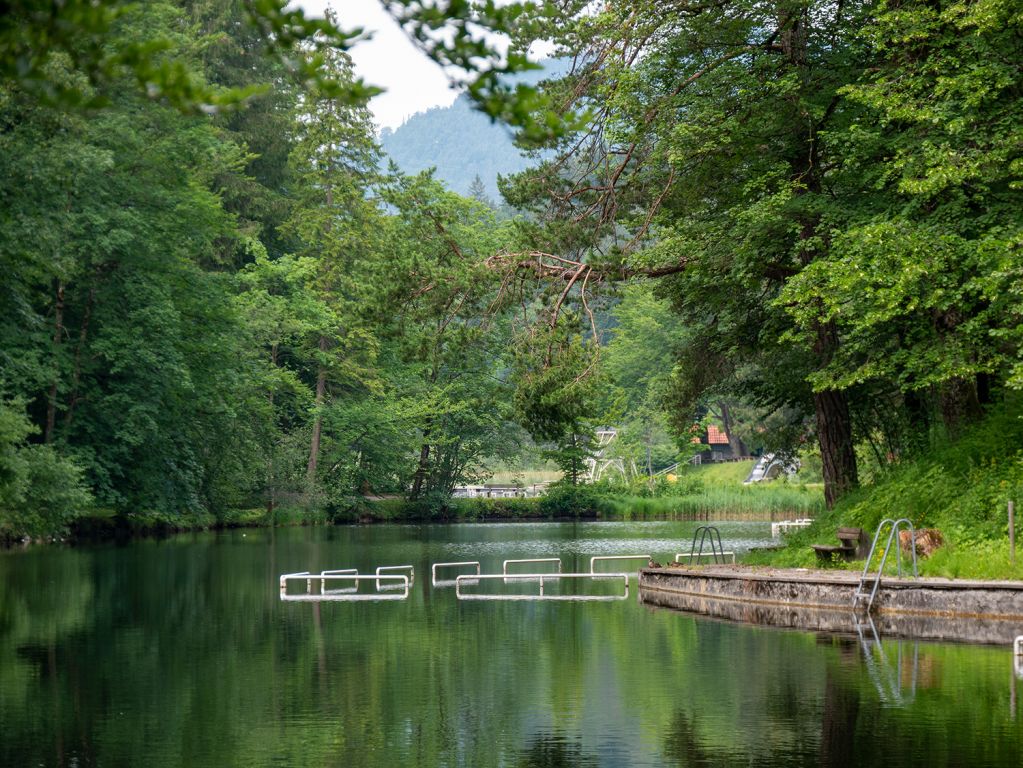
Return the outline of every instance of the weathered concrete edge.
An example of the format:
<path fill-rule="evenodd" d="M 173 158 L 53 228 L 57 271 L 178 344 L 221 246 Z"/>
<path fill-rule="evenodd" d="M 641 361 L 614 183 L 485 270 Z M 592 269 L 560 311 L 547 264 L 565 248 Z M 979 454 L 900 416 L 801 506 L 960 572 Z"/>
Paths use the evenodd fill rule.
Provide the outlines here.
<path fill-rule="evenodd" d="M 708 565 L 641 569 L 653 573 L 681 574 L 690 576 L 749 581 L 846 585 L 854 586 L 859 582 L 860 572 L 848 571 L 826 571 L 803 569 L 772 569 L 759 570 L 749 566 L 721 566 Z M 922 586 L 933 589 L 973 590 L 977 589 L 1023 591 L 1023 581 L 987 581 L 968 579 L 953 579 L 929 577 L 911 578 L 896 578 L 885 576 L 882 584 L 889 588 L 918 588 Z"/>
<path fill-rule="evenodd" d="M 641 603 L 748 623 L 816 631 L 855 632 L 861 620 L 852 610 L 852 592 L 859 579 L 837 578 L 825 573 L 822 579 L 803 572 L 793 575 L 776 571 L 771 574 L 749 574 L 734 568 L 727 573 L 703 569 L 671 569 L 641 569 L 639 582 Z M 952 588 L 943 580 L 940 586 L 903 579 L 890 589 L 885 579 L 875 602 L 875 620 L 883 632 L 908 637 L 1000 644 L 1023 632 L 1023 583 L 1000 582 L 992 589 L 984 582 L 971 581 L 963 591 Z"/>

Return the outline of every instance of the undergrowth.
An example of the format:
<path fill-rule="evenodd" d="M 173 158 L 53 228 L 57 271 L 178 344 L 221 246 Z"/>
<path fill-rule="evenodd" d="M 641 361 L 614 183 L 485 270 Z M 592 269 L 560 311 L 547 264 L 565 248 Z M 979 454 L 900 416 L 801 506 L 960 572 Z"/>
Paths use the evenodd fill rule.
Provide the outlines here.
<path fill-rule="evenodd" d="M 1011 500 L 1016 501 L 1018 517 L 1023 517 L 1023 430 L 1023 408 L 1018 397 L 997 408 L 955 442 L 946 443 L 915 459 L 894 466 L 871 486 L 861 488 L 840 501 L 834 509 L 820 513 L 812 526 L 791 534 L 783 551 L 752 554 L 747 562 L 793 567 L 813 567 L 819 564 L 809 547 L 811 543 L 836 544 L 835 533 L 838 526 L 858 526 L 871 536 L 883 518 L 908 518 L 915 528 L 938 528 L 944 537 L 945 545 L 919 564 L 921 575 L 967 578 L 1023 578 L 1023 541 L 1014 566 L 1010 564 L 1006 505 Z M 838 567 L 862 568 L 863 562 Z M 1017 539 L 1022 526 L 1017 522 Z"/>

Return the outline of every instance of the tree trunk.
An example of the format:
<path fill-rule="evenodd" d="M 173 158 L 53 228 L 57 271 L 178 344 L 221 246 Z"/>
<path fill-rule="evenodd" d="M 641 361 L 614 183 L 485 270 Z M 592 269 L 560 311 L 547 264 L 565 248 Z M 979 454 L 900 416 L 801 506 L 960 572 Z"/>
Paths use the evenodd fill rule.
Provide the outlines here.
<path fill-rule="evenodd" d="M 825 489 L 825 499 L 828 509 L 832 508 L 838 499 L 858 485 L 857 467 L 853 445 L 851 423 L 847 400 L 844 393 L 836 390 L 825 390 L 814 394 L 814 400 L 818 438 L 822 458 Z"/>
<path fill-rule="evenodd" d="M 826 506 L 831 509 L 837 500 L 858 485 L 858 474 L 853 439 L 852 421 L 845 392 L 837 390 L 824 390 L 814 394 L 814 402 L 818 439 L 822 459 Z M 838 344 L 837 332 L 832 323 L 818 323 L 814 350 L 822 366 L 827 364 Z"/>
<path fill-rule="evenodd" d="M 75 353 L 72 386 L 72 390 L 64 420 L 65 431 L 71 426 L 74 409 L 78 400 L 81 376 L 81 360 L 88 338 L 88 333 L 92 307 L 95 297 L 95 289 L 90 289 L 81 324 L 78 343 Z"/>
<path fill-rule="evenodd" d="M 733 433 L 733 424 L 729 407 L 726 401 L 722 400 L 718 402 L 723 426 L 730 448 L 733 458 L 739 458 L 747 455 L 746 447 L 741 439 Z"/>
<path fill-rule="evenodd" d="M 58 280 L 56 286 L 55 321 L 53 338 L 54 370 L 52 382 L 49 389 L 46 408 L 46 419 L 43 439 L 44 443 L 52 442 L 55 428 L 56 412 L 60 366 L 59 351 L 63 339 L 64 329 L 63 325 L 64 303 L 64 286 L 62 281 Z"/>
<path fill-rule="evenodd" d="M 976 392 L 979 405 L 989 405 L 993 403 L 992 388 L 992 376 L 987 373 L 978 373 L 976 376 Z"/>
<path fill-rule="evenodd" d="M 421 446 L 420 455 L 417 467 L 414 474 L 412 487 L 410 493 L 410 499 L 414 500 L 419 498 L 428 472 L 431 447 L 429 440 L 432 430 L 432 420 L 427 418 L 423 431 L 423 443 Z"/>
<path fill-rule="evenodd" d="M 327 370 L 322 364 L 318 371 L 315 395 L 315 406 L 316 410 L 307 469 L 307 479 L 311 484 L 315 479 L 321 440 L 322 424 L 322 408 L 325 397 Z M 328 348 L 328 340 L 326 336 L 321 336 L 319 342 L 319 350 L 324 353 Z"/>
<path fill-rule="evenodd" d="M 274 523 L 274 517 L 276 493 L 275 460 L 275 450 L 273 437 L 271 436 L 268 448 L 267 457 L 267 517 L 272 527 Z M 276 416 L 274 415 L 275 395 L 275 390 L 271 386 L 268 395 L 271 419 L 276 425 Z M 277 368 L 279 347 L 275 341 L 270 347 L 271 367 Z"/>
<path fill-rule="evenodd" d="M 653 430 L 652 425 L 648 423 L 646 434 L 646 467 L 648 479 L 653 477 L 652 466 L 652 444 Z"/>
<path fill-rule="evenodd" d="M 431 447 L 429 443 L 424 443 L 421 447 L 419 461 L 414 476 L 412 487 L 410 493 L 410 498 L 414 500 L 420 497 L 427 473 Z"/>
<path fill-rule="evenodd" d="M 315 398 L 316 416 L 314 422 L 307 468 L 307 479 L 310 485 L 314 482 L 317 468 L 321 440 L 322 426 L 322 407 L 325 397 L 327 371 L 321 361 L 317 376 Z M 331 180 L 334 167 L 331 163 L 326 176 L 325 201 L 328 212 L 333 208 L 334 197 Z M 321 353 L 326 353 L 329 343 L 326 336 L 321 335 L 318 346 Z M 325 231 L 329 233 L 331 229 L 331 220 L 328 215 L 325 225 Z"/>
<path fill-rule="evenodd" d="M 967 425 L 979 419 L 982 413 L 975 380 L 971 378 L 957 377 L 943 382 L 940 389 L 940 405 L 943 422 L 949 435 L 954 438 L 958 436 Z"/>

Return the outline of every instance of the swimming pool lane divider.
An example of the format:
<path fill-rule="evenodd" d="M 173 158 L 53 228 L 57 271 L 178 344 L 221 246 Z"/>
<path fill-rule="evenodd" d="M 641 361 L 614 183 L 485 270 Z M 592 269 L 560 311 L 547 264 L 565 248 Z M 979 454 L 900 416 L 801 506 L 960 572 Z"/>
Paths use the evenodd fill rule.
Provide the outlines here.
<path fill-rule="evenodd" d="M 501 601 L 565 601 L 588 602 L 623 600 L 629 597 L 629 574 L 625 573 L 558 573 L 513 574 L 461 575 L 455 578 L 456 597 L 460 600 Z M 549 595 L 545 593 L 545 586 L 547 582 L 582 578 L 597 580 L 623 580 L 623 593 L 610 595 Z M 520 581 L 531 583 L 539 583 L 539 593 L 522 595 L 462 593 L 462 584 L 477 584 L 485 580 Z"/>

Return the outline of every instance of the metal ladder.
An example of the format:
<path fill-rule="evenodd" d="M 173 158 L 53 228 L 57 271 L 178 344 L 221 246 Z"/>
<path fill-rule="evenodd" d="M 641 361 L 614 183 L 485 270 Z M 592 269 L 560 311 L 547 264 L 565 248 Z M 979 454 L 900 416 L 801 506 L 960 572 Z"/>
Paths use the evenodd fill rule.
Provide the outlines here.
<path fill-rule="evenodd" d="M 709 539 L 711 551 L 715 563 L 724 563 L 724 552 L 719 529 L 713 526 L 701 526 L 696 529 L 690 551 L 690 563 L 694 562 L 693 557 L 695 553 L 698 562 L 700 556 L 701 556 L 705 540 Z M 696 542 L 697 536 L 700 536 L 700 542 L 699 551 L 696 550 Z M 716 534 L 717 540 L 715 545 L 715 536 Z"/>
<path fill-rule="evenodd" d="M 853 610 L 859 608 L 863 600 L 867 597 L 865 610 L 869 613 L 878 590 L 886 561 L 891 549 L 891 545 L 901 527 L 907 528 L 909 532 L 912 550 L 913 564 L 913 579 L 918 577 L 915 541 L 915 531 L 911 522 L 905 518 L 895 520 L 888 518 L 881 521 L 877 529 L 856 590 L 853 597 Z M 869 574 L 869 569 L 875 553 L 877 545 L 885 526 L 890 526 L 882 557 L 877 572 L 872 578 Z M 901 549 L 897 540 L 895 542 L 898 576 L 902 578 Z M 873 584 L 868 596 L 866 588 L 870 582 L 873 577 Z"/>

